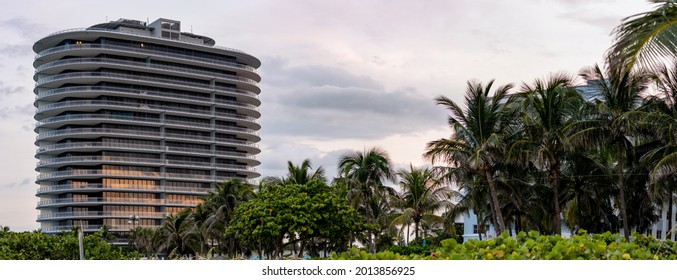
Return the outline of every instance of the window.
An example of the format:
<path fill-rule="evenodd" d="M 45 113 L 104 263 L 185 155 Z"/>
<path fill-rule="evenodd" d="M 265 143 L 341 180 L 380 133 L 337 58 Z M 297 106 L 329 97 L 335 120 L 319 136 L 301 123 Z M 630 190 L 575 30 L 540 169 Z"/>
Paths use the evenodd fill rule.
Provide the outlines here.
<path fill-rule="evenodd" d="M 473 225 L 473 234 L 478 234 L 478 229 L 479 229 L 478 225 Z M 483 234 L 489 232 L 489 225 L 485 225 L 485 228 L 483 232 L 480 232 Z"/>

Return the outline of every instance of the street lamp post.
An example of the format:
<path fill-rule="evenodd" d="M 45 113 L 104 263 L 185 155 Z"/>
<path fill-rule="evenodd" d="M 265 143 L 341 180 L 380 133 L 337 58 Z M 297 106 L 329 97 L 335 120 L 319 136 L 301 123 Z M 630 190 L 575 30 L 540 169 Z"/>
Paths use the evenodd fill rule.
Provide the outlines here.
<path fill-rule="evenodd" d="M 136 228 L 140 221 L 140 216 L 136 215 L 130 215 L 129 218 L 128 224 L 131 224 L 130 235 L 130 246 L 136 246 L 131 244 L 131 241 L 134 235 L 134 232 Z"/>
<path fill-rule="evenodd" d="M 134 230 L 139 223 L 140 221 L 140 216 L 136 215 L 131 215 L 130 214 L 128 223 L 132 225 L 132 230 Z"/>

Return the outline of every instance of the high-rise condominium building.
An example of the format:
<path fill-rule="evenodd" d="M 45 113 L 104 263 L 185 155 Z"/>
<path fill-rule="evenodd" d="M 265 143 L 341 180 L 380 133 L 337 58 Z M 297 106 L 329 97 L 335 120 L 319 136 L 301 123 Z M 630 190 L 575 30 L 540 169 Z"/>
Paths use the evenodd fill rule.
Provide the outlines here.
<path fill-rule="evenodd" d="M 73 29 L 54 33 L 36 42 L 32 48 L 37 54 L 34 62 L 35 74 L 37 152 L 38 220 L 44 233 L 53 233 L 81 226 L 87 232 L 96 231 L 106 224 L 112 232 L 127 232 L 135 226 L 151 227 L 160 225 L 164 217 L 201 202 L 200 198 L 217 184 L 231 179 L 248 180 L 257 177 L 258 132 L 260 77 L 257 72 L 260 62 L 257 58 L 241 51 L 216 46 L 212 38 L 181 31 L 179 20 L 159 19 L 149 24 L 141 21 L 122 19 L 82 29 Z"/>

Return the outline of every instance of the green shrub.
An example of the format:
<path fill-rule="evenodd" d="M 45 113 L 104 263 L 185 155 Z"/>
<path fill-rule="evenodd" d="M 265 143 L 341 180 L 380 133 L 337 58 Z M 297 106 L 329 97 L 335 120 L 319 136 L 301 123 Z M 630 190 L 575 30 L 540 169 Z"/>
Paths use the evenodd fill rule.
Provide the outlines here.
<path fill-rule="evenodd" d="M 0 260 L 75 260 L 79 259 L 79 247 L 77 235 L 74 231 L 66 232 L 56 235 L 46 235 L 38 231 L 31 232 L 0 232 Z M 111 245 L 103 239 L 101 231 L 93 234 L 85 236 L 83 241 L 84 253 L 85 258 L 89 260 L 116 260 L 133 258 L 134 254 L 123 253 L 121 247 Z"/>
<path fill-rule="evenodd" d="M 632 237 L 633 242 L 628 242 L 617 234 L 608 233 L 591 235 L 581 229 L 578 234 L 568 238 L 564 238 L 558 235 L 552 236 L 541 235 L 534 231 L 528 233 L 522 232 L 512 238 L 505 233 L 495 239 L 483 240 L 469 240 L 461 245 L 455 239 L 446 239 L 441 242 L 441 246 L 428 251 L 423 248 L 415 246 L 405 247 L 393 246 L 390 251 L 379 252 L 375 254 L 369 254 L 362 250 L 355 249 L 339 254 L 333 254 L 331 259 L 359 260 L 423 259 L 478 260 L 597 260 L 677 260 L 677 243 L 670 241 L 661 241 L 649 236 L 645 236 L 635 233 Z"/>

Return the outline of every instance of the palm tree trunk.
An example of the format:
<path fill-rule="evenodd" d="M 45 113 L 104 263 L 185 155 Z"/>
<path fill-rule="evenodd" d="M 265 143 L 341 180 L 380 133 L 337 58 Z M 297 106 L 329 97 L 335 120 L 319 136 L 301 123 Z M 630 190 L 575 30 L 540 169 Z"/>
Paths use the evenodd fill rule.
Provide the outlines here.
<path fill-rule="evenodd" d="M 484 226 L 483 219 L 481 216 L 478 216 L 478 230 L 477 228 L 478 236 L 479 240 L 482 241 L 482 234 Z"/>
<path fill-rule="evenodd" d="M 410 232 L 410 224 L 407 224 L 407 233 L 406 242 L 407 246 L 409 246 Z"/>
<path fill-rule="evenodd" d="M 489 187 L 489 193 L 491 201 L 491 205 L 494 219 L 496 228 L 496 234 L 499 235 L 504 231 L 504 221 L 502 213 L 500 208 L 494 181 L 491 172 L 487 169 L 485 169 L 485 173 Z"/>
<path fill-rule="evenodd" d="M 303 254 L 305 250 L 306 245 L 306 241 L 301 241 L 300 247 L 299 250 L 298 257 L 301 258 L 303 257 Z"/>
<path fill-rule="evenodd" d="M 372 223 L 372 212 L 369 203 L 369 197 L 367 193 L 364 193 L 364 199 L 365 215 L 365 219 L 368 223 Z M 375 248 L 372 236 L 372 232 L 371 231 L 367 231 L 367 248 L 370 253 L 375 253 Z"/>
<path fill-rule="evenodd" d="M 418 242 L 419 232 L 419 222 L 421 221 L 416 221 L 415 219 L 414 223 L 415 227 L 415 242 Z"/>
<path fill-rule="evenodd" d="M 623 233 L 626 240 L 630 241 L 630 234 L 628 222 L 626 204 L 625 193 L 623 165 L 623 153 L 621 141 L 616 143 L 617 161 L 617 170 L 618 182 L 620 193 L 620 199 L 619 205 L 620 203 L 621 216 L 623 224 Z"/>
<path fill-rule="evenodd" d="M 559 168 L 559 164 L 555 164 L 551 171 L 551 185 L 553 193 L 553 198 L 554 212 L 553 219 L 554 223 L 553 227 L 553 234 L 561 234 L 561 229 L 562 225 L 561 220 L 561 210 L 559 198 L 559 173 L 558 175 Z"/>
<path fill-rule="evenodd" d="M 672 227 L 672 220 L 673 194 L 671 190 L 669 193 L 668 211 L 667 214 L 667 220 L 668 224 L 667 225 L 667 229 L 666 238 L 669 240 L 673 240 L 672 238 L 673 234 Z"/>

